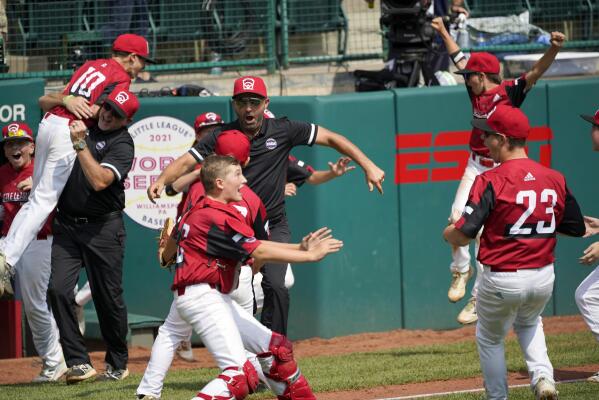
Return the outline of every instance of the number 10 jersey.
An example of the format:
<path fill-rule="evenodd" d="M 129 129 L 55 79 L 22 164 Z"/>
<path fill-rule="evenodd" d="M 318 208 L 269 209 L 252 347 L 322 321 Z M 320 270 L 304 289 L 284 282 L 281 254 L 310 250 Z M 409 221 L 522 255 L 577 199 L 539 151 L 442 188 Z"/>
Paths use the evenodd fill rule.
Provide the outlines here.
<path fill-rule="evenodd" d="M 553 263 L 556 240 L 556 232 L 574 236 L 582 236 L 585 230 L 584 223 L 579 206 L 567 187 L 563 175 L 528 158 L 505 160 L 501 165 L 478 176 L 474 182 L 463 215 L 455 224 L 456 228 L 469 237 L 474 238 L 481 227 L 484 227 L 481 237 L 478 259 L 482 264 L 503 271 L 531 268 L 538 268 Z"/>

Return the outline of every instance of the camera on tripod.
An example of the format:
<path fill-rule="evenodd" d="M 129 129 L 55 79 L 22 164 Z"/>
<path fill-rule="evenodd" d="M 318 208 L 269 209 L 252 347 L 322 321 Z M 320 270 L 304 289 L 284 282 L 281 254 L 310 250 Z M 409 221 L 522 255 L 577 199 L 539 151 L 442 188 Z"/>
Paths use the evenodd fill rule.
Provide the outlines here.
<path fill-rule="evenodd" d="M 381 0 L 381 16 L 380 21 L 381 25 L 386 32 L 385 36 L 388 40 L 391 47 L 399 47 L 418 52 L 425 52 L 427 48 L 431 45 L 435 32 L 431 25 L 433 17 L 426 13 L 431 4 L 431 0 Z"/>

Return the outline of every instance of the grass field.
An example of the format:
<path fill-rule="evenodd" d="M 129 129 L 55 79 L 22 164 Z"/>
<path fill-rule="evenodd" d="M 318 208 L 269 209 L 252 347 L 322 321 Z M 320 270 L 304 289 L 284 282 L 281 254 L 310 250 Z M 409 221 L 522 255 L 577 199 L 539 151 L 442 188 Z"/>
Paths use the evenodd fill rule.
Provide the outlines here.
<path fill-rule="evenodd" d="M 299 364 L 316 392 L 326 392 L 362 389 L 382 386 L 439 380 L 447 380 L 480 376 L 480 368 L 474 341 L 445 345 L 421 346 L 368 353 L 357 353 L 348 355 L 305 358 Z M 134 399 L 135 390 L 140 380 L 141 375 L 133 375 L 125 381 L 118 383 L 84 383 L 69 387 L 62 383 L 41 385 L 25 384 L 0 386 L 0 399 L 20 400 L 41 399 L 47 400 L 86 399 Z M 589 332 L 547 336 L 550 358 L 556 368 L 598 363 L 599 359 L 596 342 Z M 217 369 L 175 370 L 168 375 L 162 399 L 190 399 L 200 388 L 217 374 Z M 560 399 L 594 400 L 599 398 L 599 384 L 582 382 L 559 385 Z M 508 371 L 527 373 L 517 341 L 511 339 L 506 342 Z M 439 397 L 435 399 L 484 399 L 483 393 L 471 393 Z M 532 399 L 529 388 L 519 388 L 512 391 L 510 399 Z M 250 395 L 249 400 L 273 398 L 269 392 Z"/>

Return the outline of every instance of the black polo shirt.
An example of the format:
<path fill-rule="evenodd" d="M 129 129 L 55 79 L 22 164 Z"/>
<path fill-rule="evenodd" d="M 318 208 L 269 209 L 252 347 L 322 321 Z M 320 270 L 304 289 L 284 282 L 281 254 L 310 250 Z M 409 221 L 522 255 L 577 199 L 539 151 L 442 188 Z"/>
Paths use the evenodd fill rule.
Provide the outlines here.
<path fill-rule="evenodd" d="M 270 223 L 275 223 L 285 214 L 285 202 L 284 189 L 287 179 L 288 157 L 292 148 L 299 145 L 305 145 L 312 146 L 316 141 L 318 126 L 307 122 L 291 121 L 286 118 L 276 118 L 272 119 L 264 119 L 260 132 L 251 139 L 250 160 L 243 172 L 248 181 L 248 185 L 261 199 L 265 205 Z M 197 143 L 189 152 L 199 164 L 205 157 L 213 153 L 217 136 L 223 131 L 234 129 L 241 130 L 238 120 L 229 124 L 225 124 L 214 130 Z"/>
<path fill-rule="evenodd" d="M 114 131 L 104 132 L 94 125 L 86 139 L 87 146 L 94 158 L 102 166 L 111 170 L 115 177 L 114 181 L 106 188 L 100 191 L 95 191 L 87 179 L 82 169 L 78 158 L 76 159 L 72 170 L 58 203 L 58 210 L 74 217 L 96 217 L 124 209 L 125 203 L 124 182 L 132 165 L 134 154 L 134 143 L 126 127 Z"/>

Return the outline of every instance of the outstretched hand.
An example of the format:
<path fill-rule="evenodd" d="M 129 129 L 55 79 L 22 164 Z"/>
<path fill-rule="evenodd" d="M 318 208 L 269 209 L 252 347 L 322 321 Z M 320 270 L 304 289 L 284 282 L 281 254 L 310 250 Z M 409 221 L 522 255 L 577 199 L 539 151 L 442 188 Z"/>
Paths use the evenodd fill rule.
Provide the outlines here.
<path fill-rule="evenodd" d="M 331 172 L 337 177 L 341 176 L 350 171 L 356 168 L 355 166 L 349 166 L 348 164 L 352 161 L 351 158 L 347 157 L 340 157 L 338 161 L 336 163 L 328 162 L 329 167 Z"/>
<path fill-rule="evenodd" d="M 584 216 L 584 220 L 586 231 L 583 237 L 589 237 L 599 233 L 599 219 L 597 218 L 592 217 L 588 216 Z"/>
<path fill-rule="evenodd" d="M 592 265 L 596 263 L 599 259 L 599 242 L 596 242 L 591 244 L 588 248 L 584 250 L 583 255 L 583 256 L 579 258 L 579 262 L 582 264 L 588 265 Z"/>
<path fill-rule="evenodd" d="M 326 255 L 340 251 L 343 246 L 343 242 L 337 239 L 332 237 L 319 241 L 310 251 L 315 255 L 315 261 L 319 261 L 323 259 Z"/>
<path fill-rule="evenodd" d="M 373 191 L 374 187 L 376 187 L 380 194 L 384 194 L 383 193 L 382 183 L 384 182 L 385 175 L 384 171 L 379 168 L 374 164 L 367 170 L 365 170 L 365 175 L 366 181 L 371 192 Z"/>
<path fill-rule="evenodd" d="M 331 234 L 332 230 L 326 227 L 323 227 L 314 232 L 311 232 L 303 238 L 300 244 L 300 249 L 308 251 L 315 247 L 318 243 L 322 241 L 333 237 Z"/>

